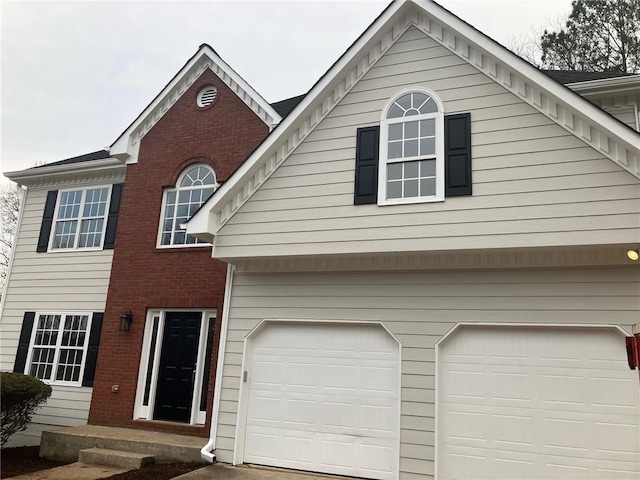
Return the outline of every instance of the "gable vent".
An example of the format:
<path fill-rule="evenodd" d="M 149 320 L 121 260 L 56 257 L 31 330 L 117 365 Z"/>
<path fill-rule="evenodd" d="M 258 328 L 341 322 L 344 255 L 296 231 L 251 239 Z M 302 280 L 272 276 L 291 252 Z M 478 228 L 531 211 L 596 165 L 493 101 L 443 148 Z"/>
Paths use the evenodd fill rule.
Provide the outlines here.
<path fill-rule="evenodd" d="M 197 99 L 197 105 L 200 107 L 206 107 L 214 103 L 217 97 L 217 88 L 213 86 L 207 86 L 202 89 L 199 93 Z"/>

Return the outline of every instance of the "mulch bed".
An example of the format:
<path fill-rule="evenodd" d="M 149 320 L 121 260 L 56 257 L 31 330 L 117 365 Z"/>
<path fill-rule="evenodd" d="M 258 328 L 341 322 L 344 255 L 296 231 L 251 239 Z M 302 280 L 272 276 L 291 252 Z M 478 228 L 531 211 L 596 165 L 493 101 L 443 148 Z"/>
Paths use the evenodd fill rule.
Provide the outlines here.
<path fill-rule="evenodd" d="M 45 459 L 39 457 L 39 446 L 34 446 L 30 447 L 19 447 L 2 449 L 0 452 L 0 477 L 3 479 L 28 473 L 51 468 L 67 464 L 68 462 L 62 462 Z"/>
<path fill-rule="evenodd" d="M 57 467 L 70 463 L 50 460 L 39 457 L 39 446 L 32 447 L 19 447 L 2 449 L 0 452 L 0 478 L 3 479 L 41 470 Z M 171 463 L 169 464 L 163 464 L 151 465 L 139 470 L 134 470 L 114 475 L 107 478 L 110 480 L 168 480 L 181 475 L 205 466 L 204 464 L 196 463 Z"/>

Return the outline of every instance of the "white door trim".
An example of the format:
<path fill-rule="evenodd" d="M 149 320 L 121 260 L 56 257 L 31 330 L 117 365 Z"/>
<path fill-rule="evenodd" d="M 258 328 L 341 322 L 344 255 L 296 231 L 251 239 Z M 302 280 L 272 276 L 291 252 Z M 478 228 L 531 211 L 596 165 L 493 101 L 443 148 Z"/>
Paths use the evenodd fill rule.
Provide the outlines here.
<path fill-rule="evenodd" d="M 147 318 L 145 323 L 143 343 L 140 359 L 133 420 L 153 420 L 153 410 L 157 386 L 159 365 L 161 354 L 165 317 L 167 312 L 201 312 L 201 321 L 199 337 L 193 399 L 191 408 L 190 425 L 203 425 L 206 421 L 206 411 L 201 411 L 199 407 L 203 383 L 203 375 L 205 368 L 206 345 L 210 321 L 215 321 L 216 315 L 216 309 L 203 310 L 191 309 L 172 308 L 168 309 L 151 309 L 147 311 Z M 147 376 L 151 363 L 151 378 L 147 404 L 144 406 L 144 399 Z M 153 328 L 156 317 L 159 321 L 155 339 L 153 337 Z M 150 358 L 152 342 L 156 344 L 153 359 Z"/>
<path fill-rule="evenodd" d="M 350 321 L 315 319 L 263 319 L 252 329 L 248 333 L 244 339 L 242 366 L 240 373 L 240 382 L 238 407 L 233 458 L 233 465 L 243 464 L 247 416 L 248 410 L 248 386 L 250 372 L 246 373 L 248 378 L 244 379 L 244 374 L 251 363 L 254 338 L 270 324 L 320 324 L 329 325 L 333 324 L 340 325 L 375 325 L 381 327 L 398 345 L 399 366 L 398 371 L 398 385 L 401 390 L 402 362 L 402 344 L 398 339 L 382 322 L 370 321 Z M 398 453 L 400 449 L 401 393 L 398 397 L 398 414 L 397 425 Z M 398 457 L 396 476 L 399 479 L 399 459 Z"/>
<path fill-rule="evenodd" d="M 622 336 L 627 336 L 631 335 L 625 329 L 618 325 L 614 324 L 591 324 L 527 323 L 517 323 L 511 322 L 507 323 L 495 322 L 461 322 L 456 324 L 439 339 L 435 346 L 435 408 L 434 475 L 435 480 L 439 478 L 439 444 L 438 440 L 439 426 L 439 394 L 441 387 L 441 379 L 439 374 L 440 364 L 440 349 L 443 343 L 458 330 L 465 327 L 480 327 L 484 326 L 493 327 L 503 327 L 546 328 L 553 329 L 557 328 L 586 329 L 601 329 L 614 330 Z"/>

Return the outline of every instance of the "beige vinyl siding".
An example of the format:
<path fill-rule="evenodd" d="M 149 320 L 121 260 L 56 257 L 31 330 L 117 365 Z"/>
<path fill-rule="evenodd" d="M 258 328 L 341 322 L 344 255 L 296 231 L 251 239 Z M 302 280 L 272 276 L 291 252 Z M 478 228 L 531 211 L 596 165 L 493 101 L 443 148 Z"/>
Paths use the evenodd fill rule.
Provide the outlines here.
<path fill-rule="evenodd" d="M 70 251 L 55 253 L 37 253 L 36 249 L 47 191 L 103 185 L 117 183 L 113 179 L 104 182 L 29 188 L 18 234 L 15 253 L 0 325 L 1 332 L 0 345 L 0 369 L 12 372 L 24 314 L 26 311 L 45 312 L 67 312 L 71 311 L 102 312 L 105 308 L 113 250 L 87 251 Z M 12 438 L 12 444 L 39 444 L 41 431 L 57 427 L 86 424 L 91 397 L 92 389 L 87 387 L 54 386 L 52 396 L 33 418 L 28 430 Z"/>
<path fill-rule="evenodd" d="M 238 405 L 244 338 L 263 319 L 358 321 L 382 322 L 402 344 L 400 467 L 402 480 L 431 478 L 434 470 L 435 392 L 435 345 L 458 322 L 561 324 L 597 324 L 620 325 L 627 329 L 640 318 L 640 270 L 632 268 L 622 268 L 428 272 L 308 273 L 255 273 L 237 272 L 234 278 L 223 372 L 219 420 L 215 454 L 220 461 L 232 462 Z"/>
<path fill-rule="evenodd" d="M 635 242 L 640 236 L 640 182 L 630 174 L 509 92 L 492 80 L 415 29 L 411 29 L 390 49 L 218 233 L 215 239 L 215 256 L 225 258 L 294 255 L 340 254 L 429 250 L 555 246 Z M 356 128 L 379 124 L 381 111 L 388 99 L 400 90 L 414 85 L 431 88 L 443 99 L 446 114 L 470 112 L 472 120 L 473 178 L 473 196 L 448 198 L 443 202 L 402 205 L 353 205 Z"/>

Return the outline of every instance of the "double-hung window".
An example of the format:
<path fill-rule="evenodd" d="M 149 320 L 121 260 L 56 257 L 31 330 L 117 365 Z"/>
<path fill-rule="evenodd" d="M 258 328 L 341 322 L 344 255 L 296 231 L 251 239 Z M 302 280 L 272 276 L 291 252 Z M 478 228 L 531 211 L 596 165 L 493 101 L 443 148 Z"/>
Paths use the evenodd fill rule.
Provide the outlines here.
<path fill-rule="evenodd" d="M 28 365 L 25 373 L 47 382 L 79 385 L 82 381 L 92 318 L 92 313 L 40 313 L 36 315 L 31 341 L 31 345 Z"/>
<path fill-rule="evenodd" d="M 158 246 L 162 247 L 181 246 L 191 246 L 206 243 L 188 234 L 181 226 L 189 220 L 192 216 L 212 195 L 218 186 L 213 169 L 207 165 L 200 164 L 189 167 L 180 177 L 175 188 L 169 188 L 164 191 L 163 205 L 159 233 Z"/>
<path fill-rule="evenodd" d="M 436 95 L 431 91 L 420 89 L 402 92 L 391 100 L 382 112 L 380 142 L 380 163 L 378 193 L 378 204 L 412 203 L 444 200 L 444 118 L 442 104 Z"/>
<path fill-rule="evenodd" d="M 106 225 L 111 187 L 106 187 L 60 191 L 57 204 L 50 246 L 50 250 L 102 248 Z"/>

